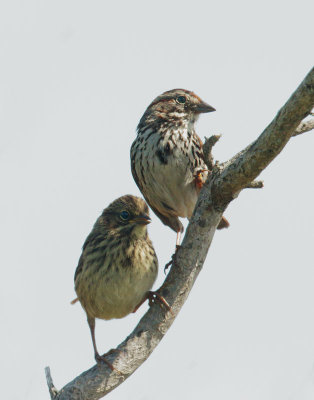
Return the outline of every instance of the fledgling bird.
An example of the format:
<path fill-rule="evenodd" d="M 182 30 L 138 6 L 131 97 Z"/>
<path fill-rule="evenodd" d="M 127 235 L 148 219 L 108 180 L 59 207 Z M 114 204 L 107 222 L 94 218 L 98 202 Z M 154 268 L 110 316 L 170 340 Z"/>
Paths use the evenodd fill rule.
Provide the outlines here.
<path fill-rule="evenodd" d="M 193 92 L 183 89 L 173 89 L 160 95 L 148 106 L 137 127 L 137 136 L 132 145 L 130 154 L 132 175 L 141 192 L 151 208 L 164 224 L 177 232 L 177 246 L 180 242 L 180 235 L 183 230 L 183 226 L 178 217 L 190 219 L 194 210 L 200 190 L 205 182 L 208 174 L 208 169 L 204 160 L 202 141 L 195 132 L 194 125 L 200 114 L 216 111 L 213 107 L 203 101 Z M 229 226 L 228 221 L 223 217 L 218 226 L 218 230 Z"/>
<path fill-rule="evenodd" d="M 96 346 L 95 335 L 95 318 L 108 320 L 114 318 L 121 318 L 136 310 L 153 292 L 149 292 L 156 280 L 158 269 L 158 262 L 156 254 L 148 234 L 146 225 L 151 222 L 148 206 L 143 199 L 130 195 L 125 195 L 115 200 L 105 209 L 97 220 L 91 232 L 84 243 L 82 252 L 74 277 L 76 293 L 81 304 L 87 315 L 87 319 L 91 333 L 96 362 L 104 361 L 113 369 L 111 365 L 105 358 L 106 354 L 100 356 Z"/>

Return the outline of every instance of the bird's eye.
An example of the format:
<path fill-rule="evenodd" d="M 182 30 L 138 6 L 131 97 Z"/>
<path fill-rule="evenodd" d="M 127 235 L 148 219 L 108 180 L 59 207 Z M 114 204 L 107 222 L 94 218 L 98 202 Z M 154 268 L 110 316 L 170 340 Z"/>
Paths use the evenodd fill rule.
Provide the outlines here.
<path fill-rule="evenodd" d="M 177 97 L 176 101 L 181 104 L 184 104 L 186 101 L 186 97 L 184 96 L 181 96 Z"/>
<path fill-rule="evenodd" d="M 122 211 L 120 214 L 120 218 L 125 221 L 129 219 L 129 212 L 127 211 Z"/>

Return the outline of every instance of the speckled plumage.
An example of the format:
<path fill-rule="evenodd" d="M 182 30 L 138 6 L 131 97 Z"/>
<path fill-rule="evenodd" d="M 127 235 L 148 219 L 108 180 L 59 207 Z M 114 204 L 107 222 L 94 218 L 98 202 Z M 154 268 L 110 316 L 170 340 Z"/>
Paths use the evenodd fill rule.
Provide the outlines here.
<path fill-rule="evenodd" d="M 175 89 L 166 92 L 156 98 L 149 106 L 140 120 L 137 130 L 137 136 L 131 147 L 131 168 L 134 179 L 146 200 L 152 209 L 164 224 L 168 226 L 178 233 L 183 231 L 183 227 L 178 217 L 191 217 L 201 188 L 207 177 L 208 173 L 203 154 L 202 143 L 195 131 L 194 124 L 200 113 L 215 111 L 215 109 L 204 102 L 192 92 L 182 89 Z M 228 226 L 227 220 L 223 219 L 218 228 Z"/>
<path fill-rule="evenodd" d="M 143 300 L 155 281 L 158 270 L 158 260 L 151 241 L 148 236 L 146 225 L 150 222 L 148 207 L 144 200 L 134 196 L 127 195 L 117 199 L 108 206 L 97 220 L 91 232 L 84 243 L 82 253 L 75 274 L 75 289 L 79 300 L 87 315 L 92 334 L 94 344 L 94 334 L 95 318 L 106 319 L 121 318 L 132 312 Z M 125 221 L 121 215 L 126 212 L 129 216 Z M 95 345 L 95 352 L 96 360 L 98 352 Z"/>

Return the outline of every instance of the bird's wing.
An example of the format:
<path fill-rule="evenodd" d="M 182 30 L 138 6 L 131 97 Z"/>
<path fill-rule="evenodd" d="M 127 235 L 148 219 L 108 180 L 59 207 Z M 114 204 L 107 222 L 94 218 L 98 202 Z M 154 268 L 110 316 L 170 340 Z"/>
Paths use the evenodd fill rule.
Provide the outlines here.
<path fill-rule="evenodd" d="M 75 282 L 77 278 L 80 274 L 82 271 L 84 263 L 84 253 L 82 253 L 79 260 L 78 265 L 75 272 L 74 278 L 74 282 Z"/>
<path fill-rule="evenodd" d="M 78 276 L 79 276 L 83 269 L 85 262 L 85 254 L 89 246 L 90 245 L 94 246 L 98 243 L 103 241 L 104 240 L 104 236 L 103 234 L 101 235 L 93 229 L 92 231 L 87 237 L 83 245 L 82 249 L 82 253 L 79 259 L 78 265 L 75 272 L 74 278 L 74 282 L 75 282 Z"/>

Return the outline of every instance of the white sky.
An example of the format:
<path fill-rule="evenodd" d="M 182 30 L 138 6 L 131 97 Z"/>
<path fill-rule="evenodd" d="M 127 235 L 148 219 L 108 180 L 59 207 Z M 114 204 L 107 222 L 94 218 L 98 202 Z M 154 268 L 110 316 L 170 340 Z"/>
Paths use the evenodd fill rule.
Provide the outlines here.
<path fill-rule="evenodd" d="M 139 192 L 131 176 L 129 164 L 129 151 L 138 121 L 150 101 L 162 92 L 177 87 L 193 90 L 218 111 L 201 117 L 197 127 L 200 137 L 222 132 L 223 137 L 215 149 L 215 156 L 223 162 L 255 139 L 272 119 L 313 65 L 313 2 L 304 0 L 295 2 L 279 1 L 121 1 L 39 0 L 0 2 L 0 102 L 1 116 L 0 159 L 1 280 L 0 285 L 1 328 L 0 355 L 1 394 L 4 399 L 49 399 L 43 368 L 49 364 L 57 389 L 94 364 L 90 334 L 81 305 L 69 306 L 74 297 L 73 276 L 84 240 L 102 209 L 120 195 Z M 128 380 L 111 394 L 111 399 L 166 400 L 170 399 L 261 400 L 309 400 L 314 398 L 314 371 L 313 154 L 314 136 L 310 133 L 293 139 L 262 175 L 264 190 L 245 191 L 228 209 L 226 215 L 231 223 L 230 229 L 217 233 L 202 272 L 184 308 L 164 339 L 147 362 Z M 104 352 L 120 343 L 133 329 L 147 308 L 143 306 L 137 313 L 122 320 L 97 322 L 96 334 L 99 349 Z M 160 260 L 159 286 L 164 278 L 162 270 L 172 253 L 176 235 L 154 216 L 149 231 Z"/>

